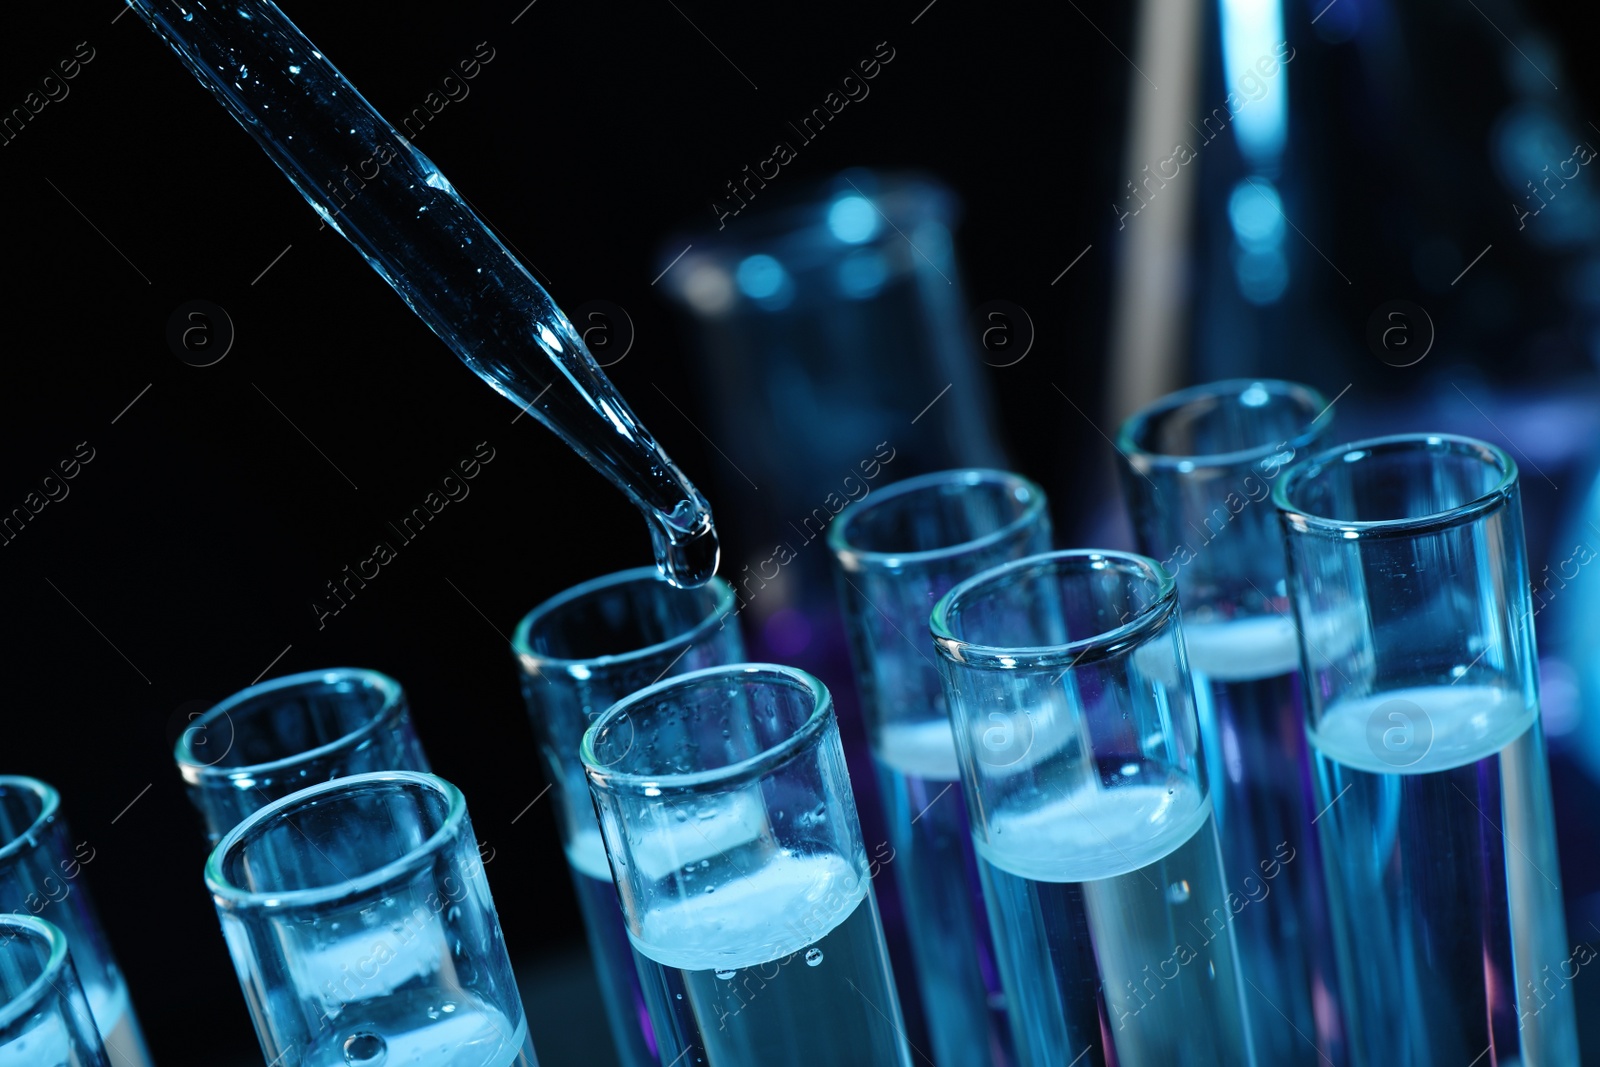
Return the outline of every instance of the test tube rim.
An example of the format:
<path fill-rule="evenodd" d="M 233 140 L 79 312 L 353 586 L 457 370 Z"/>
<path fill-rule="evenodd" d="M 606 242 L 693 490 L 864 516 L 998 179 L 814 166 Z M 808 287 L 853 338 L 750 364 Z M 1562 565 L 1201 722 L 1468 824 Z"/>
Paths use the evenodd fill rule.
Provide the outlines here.
<path fill-rule="evenodd" d="M 1281 452 L 1282 443 L 1270 443 L 1223 453 L 1197 454 L 1178 454 L 1153 451 L 1139 444 L 1141 434 L 1157 416 L 1167 415 L 1202 400 L 1216 400 L 1238 395 L 1255 386 L 1263 387 L 1276 396 L 1288 396 L 1316 413 L 1287 443 L 1295 454 L 1315 441 L 1332 423 L 1333 405 L 1326 402 L 1322 393 L 1311 386 L 1285 379 L 1261 378 L 1237 378 L 1201 384 L 1163 395 L 1132 414 L 1122 424 L 1118 433 L 1117 447 L 1137 473 L 1146 474 L 1158 469 L 1184 468 L 1184 470 L 1233 468 L 1262 461 Z"/>
<path fill-rule="evenodd" d="M 255 779 L 359 745 L 406 710 L 404 686 L 391 676 L 370 668 L 336 667 L 281 676 L 246 687 L 212 706 L 181 732 L 174 744 L 174 757 L 185 780 L 195 784 L 219 780 Z M 383 694 L 383 703 L 374 715 L 357 728 L 327 743 L 278 759 L 247 765 L 208 764 L 189 758 L 188 739 L 191 731 L 227 716 L 232 723 L 232 714 L 239 706 L 293 687 L 310 684 L 330 685 L 335 678 L 356 678 L 369 683 Z"/>
<path fill-rule="evenodd" d="M 41 846 L 45 831 L 60 815 L 60 793 L 54 787 L 40 779 L 24 775 L 0 775 L 0 786 L 21 785 L 37 797 L 41 805 L 40 811 L 26 831 L 22 832 L 0 846 L 0 868 L 7 866 L 25 853 Z"/>
<path fill-rule="evenodd" d="M 1274 488 L 1272 498 L 1286 532 L 1319 535 L 1335 539 L 1353 541 L 1418 536 L 1468 524 L 1508 505 L 1515 495 L 1519 474 L 1517 466 L 1507 452 L 1481 439 L 1446 433 L 1410 433 L 1368 438 L 1333 446 L 1290 466 Z M 1290 495 L 1334 461 L 1353 463 L 1382 454 L 1410 451 L 1469 455 L 1500 474 L 1497 482 L 1484 492 L 1452 508 L 1420 515 L 1378 520 L 1342 519 L 1313 513 L 1296 505 Z"/>
<path fill-rule="evenodd" d="M 625 665 L 654 657 L 677 648 L 687 648 L 699 643 L 712 629 L 727 626 L 737 600 L 733 586 L 716 574 L 703 585 L 686 590 L 673 585 L 653 566 L 643 566 L 601 575 L 569 587 L 539 603 L 520 620 L 512 635 L 512 649 L 526 672 L 533 676 L 548 668 L 572 674 L 574 667 L 590 670 Z M 654 644 L 619 653 L 579 658 L 558 657 L 535 651 L 529 644 L 529 634 L 535 621 L 597 591 L 647 579 L 659 583 L 674 591 L 688 593 L 709 590 L 714 591 L 716 602 L 711 613 L 684 632 Z"/>
<path fill-rule="evenodd" d="M 15 1024 L 36 1007 L 47 995 L 47 989 L 60 989 L 55 980 L 67 966 L 69 948 L 67 936 L 61 928 L 50 922 L 36 917 L 13 914 L 0 914 L 0 927 L 12 926 L 19 927 L 45 939 L 50 951 L 39 975 L 15 997 L 0 1003 L 0 1032 Z M 8 942 L 16 940 L 18 934 L 4 939 Z"/>
<path fill-rule="evenodd" d="M 1034 481 L 1017 473 L 994 468 L 964 467 L 931 472 L 896 481 L 842 510 L 831 525 L 827 536 L 828 546 L 844 570 L 854 573 L 871 569 L 897 570 L 905 567 L 943 562 L 957 556 L 980 551 L 1004 541 L 1036 522 L 1049 503 L 1044 490 Z M 874 507 L 929 488 L 958 484 L 977 485 L 987 481 L 1004 487 L 1014 493 L 1018 491 L 1029 494 L 1023 512 L 1003 526 L 980 537 L 935 549 L 915 551 L 885 551 L 864 549 L 850 543 L 848 537 L 851 524 Z"/>
<path fill-rule="evenodd" d="M 279 912 L 322 907 L 360 898 L 405 875 L 420 872 L 461 835 L 468 821 L 465 800 L 459 788 L 441 777 L 425 772 L 391 770 L 349 775 L 316 784 L 290 794 L 256 810 L 223 836 L 211 852 L 205 864 L 205 882 L 217 907 L 231 911 L 257 910 Z M 226 858 L 242 839 L 268 821 L 325 793 L 348 792 L 379 782 L 402 782 L 443 795 L 448 808 L 440 826 L 424 842 L 371 871 L 330 885 L 268 892 L 246 889 L 234 884 L 224 874 Z"/>
<path fill-rule="evenodd" d="M 1131 653 L 1179 613 L 1176 579 L 1154 560 L 1140 554 L 1118 550 L 1088 548 L 1059 550 L 1026 557 L 985 570 L 957 584 L 936 603 L 930 616 L 929 629 L 939 653 L 946 662 L 977 670 L 1020 670 L 1061 667 L 1064 671 Z M 1138 575 L 1152 583 L 1155 592 L 1149 605 L 1132 619 L 1114 628 L 1061 644 L 1011 647 L 980 644 L 957 636 L 950 621 L 958 602 L 983 586 L 1010 579 L 1023 570 L 1055 567 L 1068 563 L 1091 567 L 1113 563 L 1121 573 Z"/>
<path fill-rule="evenodd" d="M 634 692 L 611 705 L 588 726 L 580 743 L 579 753 L 590 787 L 611 794 L 639 795 L 653 797 L 713 792 L 742 785 L 767 775 L 791 761 L 835 721 L 831 693 L 819 679 L 802 669 L 771 663 L 749 662 L 708 667 L 664 679 Z M 810 693 L 814 705 L 807 718 L 782 740 L 745 759 L 707 770 L 651 775 L 610 771 L 597 760 L 593 741 L 605 727 L 666 690 L 692 687 L 714 676 L 733 676 L 745 674 L 766 674 L 774 681 Z"/>

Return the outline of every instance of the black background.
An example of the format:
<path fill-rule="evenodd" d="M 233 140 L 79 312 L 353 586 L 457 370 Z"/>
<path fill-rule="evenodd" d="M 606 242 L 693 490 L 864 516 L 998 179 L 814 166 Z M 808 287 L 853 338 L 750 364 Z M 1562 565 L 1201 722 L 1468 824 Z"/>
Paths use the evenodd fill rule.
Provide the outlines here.
<path fill-rule="evenodd" d="M 200 877 L 203 841 L 170 756 L 176 723 L 261 676 L 343 664 L 376 667 L 404 681 L 435 770 L 465 788 L 478 836 L 494 851 L 490 871 L 508 943 L 522 956 L 557 958 L 582 937 L 548 810 L 512 822 L 542 789 L 505 636 L 530 606 L 578 580 L 650 559 L 637 513 L 552 436 L 479 383 L 329 229 L 139 20 L 104 2 L 13 6 L 0 50 L 0 105 L 9 110 L 83 40 L 95 51 L 64 100 L 48 105 L 1 154 L 6 321 L 0 375 L 0 510 L 10 510 L 83 441 L 95 458 L 0 554 L 0 610 L 5 611 L 0 771 L 36 775 L 60 787 L 76 836 L 97 849 L 88 875 L 158 1062 L 212 1064 L 254 1056 L 252 1031 Z M 922 168 L 951 184 L 967 204 L 957 243 L 973 304 L 1002 297 L 1028 308 L 1039 331 L 1034 356 L 1014 368 L 987 369 L 1014 465 L 1047 486 L 1064 538 L 1084 529 L 1105 498 L 1110 455 L 1100 403 L 1116 197 L 1131 80 L 1132 13 L 1121 4 L 982 6 L 967 0 L 757 5 L 658 0 L 616 6 L 553 0 L 434 4 L 292 4 L 299 25 L 384 114 L 407 113 L 483 41 L 495 57 L 415 142 L 528 255 L 562 306 L 604 298 L 628 309 L 638 341 L 609 375 L 691 479 L 724 488 L 716 508 L 740 508 L 740 486 L 699 433 L 681 325 L 652 281 L 667 233 L 713 222 L 709 202 L 880 41 L 896 51 L 871 88 L 778 181 L 799 183 L 853 165 Z M 310 605 L 342 567 L 368 555 L 384 521 L 412 507 L 483 440 L 496 457 L 455 503 L 322 630 Z M 194 298 L 222 305 L 237 331 L 229 356 L 207 369 L 180 363 L 164 339 L 169 315 Z M 1344 383 L 1340 368 L 1305 366 L 1296 375 L 1334 395 Z M 1366 308 L 1350 315 L 1339 343 L 1360 347 Z M 762 546 L 727 544 L 724 560 L 748 562 Z M 1061 383 L 1095 423 L 1070 410 L 1047 383 Z M 1578 67 L 1562 89 L 1593 100 Z M 1090 243 L 1095 247 L 1059 285 L 1050 282 Z M 1308 17 L 1293 7 L 1291 36 Z"/>

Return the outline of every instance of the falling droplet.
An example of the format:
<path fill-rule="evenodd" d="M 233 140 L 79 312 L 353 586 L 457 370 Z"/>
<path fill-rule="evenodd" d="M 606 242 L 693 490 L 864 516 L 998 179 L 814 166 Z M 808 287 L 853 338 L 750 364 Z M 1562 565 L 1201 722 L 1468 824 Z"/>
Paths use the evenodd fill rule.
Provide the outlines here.
<path fill-rule="evenodd" d="M 370 1032 L 360 1032 L 351 1035 L 344 1041 L 343 1048 L 345 1062 L 353 1067 L 377 1067 L 385 1061 L 387 1054 L 387 1044 L 381 1036 Z"/>
<path fill-rule="evenodd" d="M 1186 902 L 1190 897 L 1191 891 L 1187 880 L 1180 880 L 1170 884 L 1166 894 L 1169 901 L 1174 904 L 1180 904 Z"/>
<path fill-rule="evenodd" d="M 675 994 L 677 1000 L 683 1000 L 683 993 L 679 993 Z"/>
<path fill-rule="evenodd" d="M 805 953 L 805 961 L 808 966 L 815 967 L 819 965 L 823 962 L 824 955 L 822 951 L 816 947 L 812 947 Z"/>
<path fill-rule="evenodd" d="M 732 969 L 719 969 L 714 972 L 716 978 L 723 980 L 730 980 L 735 976 L 736 971 Z"/>

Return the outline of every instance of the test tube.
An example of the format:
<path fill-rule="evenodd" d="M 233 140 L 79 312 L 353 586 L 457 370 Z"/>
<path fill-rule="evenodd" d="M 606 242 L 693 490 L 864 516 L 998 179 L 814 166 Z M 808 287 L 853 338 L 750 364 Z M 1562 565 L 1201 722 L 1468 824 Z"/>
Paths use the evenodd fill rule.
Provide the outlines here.
<path fill-rule="evenodd" d="M 121 972 L 116 963 L 89 894 L 84 872 L 98 856 L 98 849 L 87 839 L 75 841 L 61 810 L 60 796 L 52 786 L 33 778 L 0 775 L 0 912 L 47 920 L 65 933 L 84 993 L 114 1067 L 151 1067 L 152 1063 Z"/>
<path fill-rule="evenodd" d="M 1193 683 L 1229 891 L 1262 897 L 1234 920 L 1243 973 L 1259 992 L 1248 988 L 1256 1053 L 1268 1064 L 1311 1067 L 1343 1062 L 1343 1035 L 1317 832 L 1295 627 L 1288 601 L 1277 516 L 1270 499 L 1272 487 L 1295 458 L 1325 447 L 1332 406 L 1310 387 L 1282 381 L 1242 379 L 1202 385 L 1162 397 L 1127 420 L 1119 433 L 1120 470 L 1138 547 L 1176 577 L 1183 613 L 1183 632 Z M 1281 876 L 1268 885 L 1261 878 L 1263 861 L 1282 862 Z"/>
<path fill-rule="evenodd" d="M 338 667 L 281 677 L 248 687 L 193 718 L 175 742 L 175 759 L 188 787 L 190 798 L 202 815 L 211 844 L 258 808 L 307 786 L 346 775 L 379 770 L 430 770 L 412 723 L 407 698 L 399 682 L 374 670 Z"/>
<path fill-rule="evenodd" d="M 840 600 L 851 644 L 866 725 L 890 836 L 888 855 L 877 857 L 891 868 L 905 911 L 935 1062 L 951 1064 L 1009 1063 L 1010 1035 L 961 789 L 957 754 L 927 621 L 933 606 L 955 583 L 998 564 L 1050 549 L 1050 527 L 1044 492 L 1028 480 L 1005 472 L 968 469 L 934 473 L 890 484 L 844 510 L 830 528 L 829 543 L 836 560 Z"/>
<path fill-rule="evenodd" d="M 990 569 L 956 586 L 934 608 L 931 621 L 956 739 L 971 825 L 1020 1062 L 1028 1067 L 1171 1067 L 1236 1067 L 1255 1063 L 1235 943 L 1233 897 L 1224 887 L 1211 796 L 1182 640 L 1174 581 L 1155 561 L 1128 553 L 1082 550 L 1038 555 Z"/>
<path fill-rule="evenodd" d="M 71 959 L 66 935 L 55 924 L 19 915 L 0 915 L 0 1067 L 107 1067 L 111 1065 Z"/>
<path fill-rule="evenodd" d="M 255 812 L 224 836 L 208 858 L 205 875 L 266 1062 L 279 1067 L 361 1067 L 421 1063 L 445 1067 L 534 1067 L 537 1061 L 463 796 L 455 786 L 430 774 L 388 770 L 344 777 L 293 793 Z"/>
<path fill-rule="evenodd" d="M 1353 1060 L 1358 1064 L 1443 1065 L 1492 1057 L 1496 1063 L 1563 1064 L 1579 1062 L 1551 794 L 1538 701 L 1536 653 L 1516 464 L 1500 448 L 1464 437 L 1415 433 L 1333 447 L 1292 467 L 1275 487 L 1307 695 L 1307 728 L 1314 761 L 1318 818 Z"/>
<path fill-rule="evenodd" d="M 764 664 L 743 664 L 698 671 L 652 685 L 609 708 L 584 734 L 582 756 L 630 937 L 648 969 L 642 976 L 663 1063 L 816 1067 L 820 1064 L 910 1067 L 909 1053 L 863 842 L 830 695 L 820 681 L 797 669 Z"/>
<path fill-rule="evenodd" d="M 560 835 L 582 912 L 613 1039 L 624 1067 L 649 1067 L 658 1063 L 658 1047 L 579 754 L 583 733 L 594 719 L 618 700 L 668 676 L 742 660 L 744 652 L 734 613 L 733 587 L 718 577 L 695 589 L 677 589 L 648 567 L 611 574 L 577 585 L 540 604 L 519 623 L 511 641 L 522 670 L 524 699 L 537 737 Z"/>

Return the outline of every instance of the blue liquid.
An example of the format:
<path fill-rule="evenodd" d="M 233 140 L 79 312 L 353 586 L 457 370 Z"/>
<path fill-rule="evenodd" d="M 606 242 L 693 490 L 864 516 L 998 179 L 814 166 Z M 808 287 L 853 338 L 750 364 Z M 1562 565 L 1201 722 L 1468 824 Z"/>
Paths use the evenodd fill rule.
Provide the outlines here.
<path fill-rule="evenodd" d="M 1033 1067 L 1241 1067 L 1254 1064 L 1228 898 L 1222 888 L 1221 861 L 1209 800 L 1188 780 L 1176 779 L 1167 785 L 1132 785 L 1110 790 L 1087 789 L 1046 799 L 1019 813 L 992 812 L 989 841 L 977 844 L 1021 1064 Z"/>
<path fill-rule="evenodd" d="M 1186 626 L 1185 636 L 1203 734 L 1227 890 L 1253 901 L 1234 920 L 1257 1054 L 1264 1063 L 1289 1067 L 1336 1064 L 1343 1060 L 1342 1026 L 1336 1003 L 1337 982 L 1322 877 L 1322 854 L 1312 820 L 1316 817 L 1300 689 L 1297 637 L 1292 620 L 1276 615 L 1239 622 Z"/>
<path fill-rule="evenodd" d="M 524 1021 L 513 1025 L 504 1014 L 460 994 L 452 998 L 439 990 L 416 989 L 351 1004 L 341 1010 L 333 1030 L 309 1049 L 296 1049 L 284 1058 L 304 1067 L 397 1067 L 425 1064 L 429 1067 L 538 1067 Z"/>
<path fill-rule="evenodd" d="M 1010 1064 L 1012 1057 L 1006 1002 L 1000 984 L 951 730 L 944 719 L 884 728 L 875 760 L 894 856 L 889 860 L 904 907 L 936 1063 L 943 1065 Z"/>
<path fill-rule="evenodd" d="M 650 1021 L 633 948 L 630 942 L 598 827 L 584 828 L 568 849 L 568 858 L 613 1039 L 623 1067 L 651 1067 L 658 1062 L 657 1042 Z"/>
<path fill-rule="evenodd" d="M 1328 810 L 1317 822 L 1326 855 L 1341 859 L 1329 867 L 1330 903 L 1338 941 L 1345 1009 L 1355 1063 L 1401 1067 L 1456 1067 L 1473 1062 L 1533 1066 L 1578 1064 L 1570 947 L 1566 942 L 1547 768 L 1537 713 L 1503 690 L 1462 685 L 1408 689 L 1331 705 L 1312 736 L 1319 797 Z M 1388 705 L 1396 705 L 1426 727 L 1423 733 L 1395 734 Z"/>
<path fill-rule="evenodd" d="M 84 988 L 87 1000 L 103 1040 L 111 1067 L 153 1067 L 153 1062 L 147 1049 L 138 1022 L 131 1009 L 127 986 L 119 973 L 112 973 L 112 985 L 86 984 Z"/>
<path fill-rule="evenodd" d="M 779 853 L 741 880 L 720 885 L 714 894 L 671 902 L 645 915 L 643 935 L 636 939 L 644 987 L 657 1021 L 671 1019 L 672 1027 L 660 1027 L 663 1064 L 725 1067 L 911 1067 L 877 907 L 864 873 L 836 855 L 797 857 Z"/>

